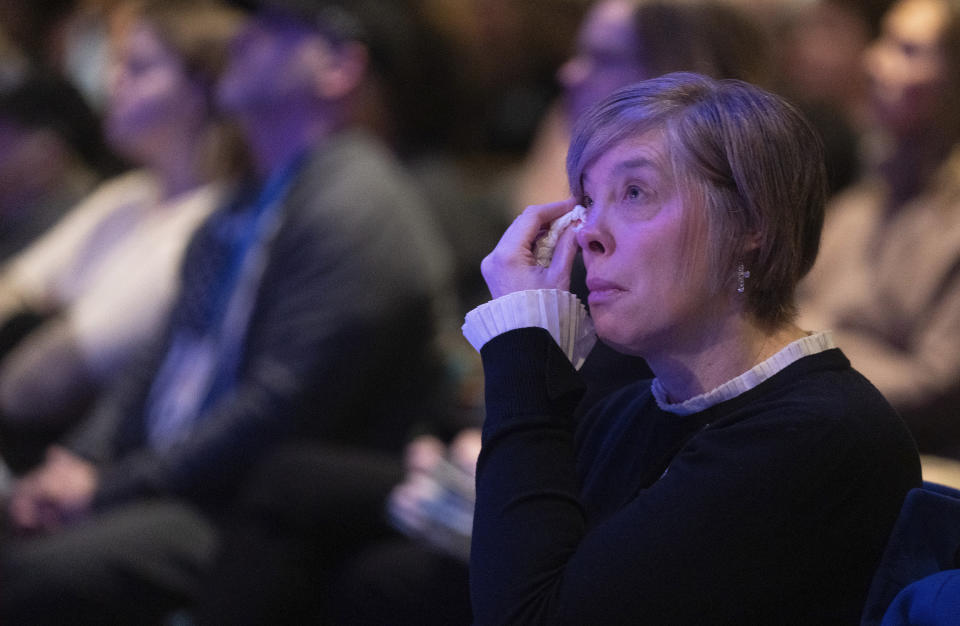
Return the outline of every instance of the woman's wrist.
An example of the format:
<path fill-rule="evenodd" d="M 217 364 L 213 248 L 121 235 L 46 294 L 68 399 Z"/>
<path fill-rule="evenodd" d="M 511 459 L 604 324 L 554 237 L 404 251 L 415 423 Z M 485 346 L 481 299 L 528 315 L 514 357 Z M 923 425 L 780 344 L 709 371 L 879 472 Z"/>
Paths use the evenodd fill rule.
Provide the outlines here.
<path fill-rule="evenodd" d="M 478 352 L 488 340 L 505 332 L 521 328 L 538 327 L 547 330 L 575 368 L 579 369 L 596 342 L 596 335 L 586 309 L 577 297 L 568 291 L 553 289 L 540 289 L 513 292 L 495 299 L 480 306 L 467 313 L 462 329 L 464 336 Z"/>

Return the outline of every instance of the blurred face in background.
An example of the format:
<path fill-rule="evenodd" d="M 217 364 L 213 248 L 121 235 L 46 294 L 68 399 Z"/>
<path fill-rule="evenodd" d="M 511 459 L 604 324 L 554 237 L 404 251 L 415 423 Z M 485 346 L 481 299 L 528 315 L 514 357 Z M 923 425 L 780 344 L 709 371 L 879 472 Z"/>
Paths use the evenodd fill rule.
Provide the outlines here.
<path fill-rule="evenodd" d="M 948 75 L 947 59 L 942 46 L 942 37 L 949 15 L 946 4 L 940 0 L 902 0 L 891 8 L 884 21 L 882 33 L 866 52 L 865 61 L 871 84 L 873 104 L 879 123 L 897 136 L 910 136 L 913 132 L 934 129 L 944 112 L 947 91 L 950 87 Z"/>
<path fill-rule="evenodd" d="M 595 5 L 586 16 L 579 33 L 574 56 L 561 67 L 558 74 L 559 79 L 564 88 L 568 119 L 571 124 L 589 107 L 619 87 L 648 78 L 638 59 L 638 38 L 634 23 L 634 7 L 627 0 L 606 0 Z"/>
<path fill-rule="evenodd" d="M 302 45 L 306 38 L 316 35 L 308 27 L 290 18 L 270 14 L 253 19 L 231 45 L 230 58 L 225 71 L 217 86 L 217 98 L 219 106 L 228 113 L 252 116 L 281 106 L 294 106 L 299 102 L 311 101 L 313 95 L 312 74 L 310 70 L 310 62 Z"/>
<path fill-rule="evenodd" d="M 848 4 L 826 0 L 802 4 L 783 37 L 783 70 L 790 88 L 809 101 L 830 103 L 855 112 L 851 107 L 857 105 L 862 97 L 864 84 L 862 57 L 871 39 L 868 23 Z"/>
<path fill-rule="evenodd" d="M 172 148 L 171 143 L 198 133 L 207 115 L 206 97 L 202 88 L 188 76 L 181 61 L 160 39 L 149 23 L 136 19 L 120 33 L 111 75 L 110 97 L 106 119 L 107 138 L 117 151 L 136 162 L 149 163 L 152 158 Z"/>

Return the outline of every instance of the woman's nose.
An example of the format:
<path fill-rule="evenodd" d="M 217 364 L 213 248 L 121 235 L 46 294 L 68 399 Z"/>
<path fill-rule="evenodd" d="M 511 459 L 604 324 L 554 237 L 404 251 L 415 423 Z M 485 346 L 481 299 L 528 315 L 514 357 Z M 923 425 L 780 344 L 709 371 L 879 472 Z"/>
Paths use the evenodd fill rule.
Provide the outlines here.
<path fill-rule="evenodd" d="M 612 237 L 610 237 L 602 218 L 602 211 L 592 208 L 587 211 L 587 215 L 577 233 L 577 241 L 579 246 L 582 250 L 584 255 L 602 255 L 612 250 Z"/>

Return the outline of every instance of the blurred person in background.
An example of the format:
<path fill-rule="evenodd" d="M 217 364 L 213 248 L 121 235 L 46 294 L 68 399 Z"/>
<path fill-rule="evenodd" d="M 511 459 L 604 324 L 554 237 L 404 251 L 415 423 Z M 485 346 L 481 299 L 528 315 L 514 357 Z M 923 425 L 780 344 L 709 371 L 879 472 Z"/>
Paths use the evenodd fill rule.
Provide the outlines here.
<path fill-rule="evenodd" d="M 224 526 L 222 550 L 206 583 L 196 618 L 200 623 L 302 623 L 317 620 L 326 610 L 326 591 L 346 556 L 389 531 L 382 514 L 382 501 L 399 476 L 400 452 L 412 429 L 432 423 L 432 414 L 447 411 L 445 375 L 434 342 L 437 303 L 450 297 L 450 257 L 446 242 L 432 226 L 427 204 L 413 180 L 367 124 L 372 89 L 396 80 L 395 32 L 403 5 L 382 0 L 362 0 L 301 2 L 277 0 L 254 3 L 254 21 L 235 46 L 233 69 L 221 83 L 220 102 L 238 118 L 250 140 L 261 177 L 300 163 L 287 210 L 301 229 L 301 245 L 288 251 L 303 256 L 310 288 L 287 297 L 310 312 L 296 326 L 310 322 L 315 326 L 290 335 L 307 350 L 315 337 L 303 390 L 309 397 L 299 429 L 317 435 L 314 440 L 285 445 L 265 455 L 241 481 L 237 507 Z"/>
<path fill-rule="evenodd" d="M 881 149 L 878 159 L 858 185 L 835 199 L 828 210 L 820 259 L 799 290 L 804 323 L 835 329 L 838 345 L 904 416 L 923 453 L 960 459 L 960 151 L 960 6 L 949 0 L 899 0 L 885 15 L 881 34 L 867 50 L 864 60 L 870 82 L 870 96 Z"/>
<path fill-rule="evenodd" d="M 91 108 L 99 114 L 104 112 L 109 95 L 108 65 L 113 11 L 127 0 L 6 0 L 0 4 L 0 24 L 12 46 L 16 48 L 28 64 L 42 71 L 65 77 L 80 93 Z"/>
<path fill-rule="evenodd" d="M 114 36 L 111 30 L 115 25 L 111 17 L 117 8 L 128 0 L 75 0 L 71 9 L 62 19 L 56 30 L 56 36 L 51 43 L 52 53 L 51 64 L 74 84 L 94 110 L 103 113 L 109 100 L 109 69 L 111 40 Z"/>
<path fill-rule="evenodd" d="M 6 0 L 0 4 L 0 24 L 9 43 L 24 56 L 29 64 L 43 70 L 59 73 L 59 68 L 56 60 L 62 39 L 61 30 L 77 4 L 77 0 Z"/>
<path fill-rule="evenodd" d="M 477 265 L 505 227 L 503 205 L 504 183 L 527 151 L 539 119 L 561 89 L 554 79 L 555 69 L 563 60 L 586 5 L 583 0 L 406 0 L 397 4 L 408 16 L 394 25 L 393 39 L 412 33 L 383 73 L 392 89 L 376 112 L 381 120 L 397 120 L 400 132 L 393 131 L 399 153 L 428 195 L 436 223 L 452 245 L 455 281 L 461 313 L 473 307 L 483 286 Z M 456 331 L 456 341 L 463 341 Z"/>
<path fill-rule="evenodd" d="M 451 86 L 455 93 L 457 110 L 445 112 L 453 126 L 451 141 L 460 155 L 488 174 L 526 152 L 539 119 L 560 90 L 554 79 L 555 68 L 568 53 L 570 43 L 587 5 L 583 0 L 528 0 L 522 3 L 511 0 L 414 0 L 408 4 L 448 46 L 450 61 L 456 70 Z"/>
<path fill-rule="evenodd" d="M 213 89 L 225 61 L 229 43 L 242 25 L 242 13 L 207 2 L 133 1 L 120 8 L 106 129 L 111 146 L 138 167 L 103 183 L 40 240 L 5 266 L 0 282 L 4 317 L 9 320 L 28 313 L 47 319 L 14 346 L 0 365 L 0 396 L 4 421 L 4 454 L 18 472 L 31 470 L 14 484 L 7 504 L 7 533 L 49 535 L 76 519 L 89 503 L 95 479 L 89 466 L 64 448 L 52 447 L 41 457 L 46 444 L 81 417 L 84 408 L 99 391 L 124 378 L 162 331 L 170 304 L 179 287 L 179 268 L 188 240 L 213 209 L 225 202 L 245 160 L 236 134 L 213 112 Z M 55 564 L 62 555 L 59 543 L 31 544 L 25 550 L 37 550 L 55 571 L 15 566 L 17 581 L 40 595 L 32 598 L 51 613 L 33 612 L 29 599 L 4 585 L 18 600 L 5 596 L 0 606 L 18 616 L 4 621 L 56 621 L 61 606 L 42 591 L 48 582 L 72 574 L 69 566 L 58 570 Z M 2 551 L 7 566 L 16 540 L 5 535 Z M 109 446 L 110 434 L 100 431 L 87 438 Z M 93 574 L 86 582 L 95 587 L 104 581 Z M 130 602 L 135 604 L 144 598 L 132 592 Z M 156 608 L 145 599 L 144 612 Z"/>
<path fill-rule="evenodd" d="M 12 42 L 8 34 L 0 26 L 0 86 L 5 88 L 21 80 L 29 64 L 25 54 Z"/>
<path fill-rule="evenodd" d="M 4 261 L 30 244 L 90 192 L 103 176 L 113 170 L 108 151 L 103 141 L 99 120 L 74 87 L 66 79 L 50 74 L 28 71 L 10 85 L 0 88 L 0 142 L 5 148 L 0 159 L 0 262 Z"/>
<path fill-rule="evenodd" d="M 235 133 L 212 109 L 213 87 L 225 61 L 228 41 L 241 24 L 239 14 L 201 4 L 191 9 L 156 2 L 131 2 L 115 15 L 119 23 L 116 56 L 111 69 L 111 97 L 105 121 L 106 138 L 113 149 L 136 167 L 103 183 L 30 247 L 9 260 L 0 273 L 0 318 L 28 331 L 7 351 L 0 363 L 0 420 L 6 432 L 2 450 L 17 471 L 37 461 L 38 449 L 78 419 L 100 391 L 128 366 L 133 355 L 157 339 L 178 286 L 178 269 L 186 244 L 198 225 L 226 199 L 232 179 L 242 168 L 243 150 Z M 45 321 L 34 327 L 17 321 L 29 315 Z"/>
<path fill-rule="evenodd" d="M 869 99 L 868 78 L 862 62 L 863 53 L 880 32 L 882 17 L 891 4 L 891 0 L 818 0 L 811 2 L 784 2 L 777 21 L 772 27 L 776 35 L 774 48 L 779 73 L 776 77 L 777 89 L 798 103 L 828 106 L 858 132 L 865 131 L 871 116 Z"/>
<path fill-rule="evenodd" d="M 217 103 L 238 122 L 251 150 L 252 167 L 233 200 L 214 212 L 193 237 L 182 264 L 181 286 L 162 340 L 145 361 L 131 366 L 73 434 L 49 452 L 45 463 L 16 484 L 9 505 L 11 528 L 29 536 L 4 545 L 0 614 L 9 622 L 106 621 L 144 623 L 191 604 L 201 588 L 222 589 L 225 602 L 199 613 L 199 620 L 268 623 L 304 608 L 282 601 L 279 609 L 260 614 L 259 600 L 276 586 L 320 584 L 297 576 L 304 562 L 328 557 L 322 548 L 342 549 L 380 521 L 363 507 L 377 469 L 366 470 L 367 453 L 397 455 L 414 421 L 424 419 L 443 386 L 433 342 L 438 302 L 446 285 L 447 250 L 430 225 L 421 195 L 385 144 L 359 125 L 355 115 L 377 56 L 359 4 L 351 2 L 263 2 L 232 43 L 229 64 L 217 87 Z M 303 527 L 324 527 L 316 552 L 294 541 Z M 367 5 L 379 13 L 395 5 L 377 0 Z M 186 13 L 194 2 L 175 6 Z"/>
<path fill-rule="evenodd" d="M 523 207 L 548 201 L 566 192 L 567 181 L 564 176 L 564 162 L 571 126 L 587 107 L 621 86 L 672 71 L 689 70 L 720 78 L 736 78 L 763 85 L 769 84 L 772 78 L 767 52 L 770 48 L 764 30 L 744 11 L 728 4 L 710 1 L 683 3 L 655 0 L 604 0 L 591 6 L 579 30 L 573 55 L 556 73 L 563 88 L 563 96 L 542 120 L 534 142 L 517 179 L 509 208 L 511 213 Z"/>
<path fill-rule="evenodd" d="M 881 19 L 891 0 L 817 0 L 813 2 L 785 2 L 776 15 L 776 21 L 772 26 L 775 64 L 777 68 L 775 89 L 800 107 L 822 134 L 827 152 L 828 178 L 832 195 L 860 179 L 871 145 L 870 120 L 871 116 L 868 78 L 862 59 L 865 50 L 879 33 Z"/>

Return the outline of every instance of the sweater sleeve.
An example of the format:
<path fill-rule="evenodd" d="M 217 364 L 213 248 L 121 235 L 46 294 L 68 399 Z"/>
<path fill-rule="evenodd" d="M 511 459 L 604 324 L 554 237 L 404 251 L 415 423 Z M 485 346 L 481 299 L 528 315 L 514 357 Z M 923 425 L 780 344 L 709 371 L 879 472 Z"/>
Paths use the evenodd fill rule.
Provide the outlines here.
<path fill-rule="evenodd" d="M 769 419 L 736 421 L 723 427 L 709 426 L 690 439 L 659 479 L 617 505 L 601 519 L 589 519 L 580 496 L 570 414 L 575 380 L 572 368 L 544 331 L 528 329 L 500 335 L 483 348 L 488 403 L 482 451 L 477 469 L 477 500 L 471 556 L 471 594 L 477 624 L 702 623 L 706 616 L 716 623 L 856 623 L 872 570 L 900 504 L 897 497 L 876 496 L 887 478 L 867 468 L 873 463 L 846 429 L 830 416 L 818 416 L 802 405 L 773 413 Z M 635 450 L 610 439 L 596 455 L 620 455 L 632 469 L 606 477 L 608 482 L 628 480 L 642 462 Z"/>
<path fill-rule="evenodd" d="M 472 600 L 477 624 L 510 623 L 516 603 L 536 594 L 541 571 L 560 573 L 567 559 L 573 554 L 585 530 L 586 516 L 579 502 L 571 417 L 583 389 L 570 362 L 544 328 L 525 328 L 502 333 L 484 344 L 482 351 L 486 389 L 486 417 L 483 429 L 483 446 L 478 460 L 477 493 L 470 563 Z"/>
<path fill-rule="evenodd" d="M 497 298 L 479 306 L 467 313 L 462 329 L 465 338 L 478 352 L 491 338 L 510 330 L 535 327 L 546 329 L 576 368 L 580 369 L 598 340 L 586 309 L 575 294 L 570 292 L 553 289 L 540 289 L 514 292 Z"/>

